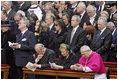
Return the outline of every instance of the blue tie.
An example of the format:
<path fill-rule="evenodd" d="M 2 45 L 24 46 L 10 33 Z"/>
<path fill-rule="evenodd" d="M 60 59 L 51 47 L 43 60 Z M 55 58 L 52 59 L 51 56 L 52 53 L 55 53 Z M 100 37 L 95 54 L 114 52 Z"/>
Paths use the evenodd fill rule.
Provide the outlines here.
<path fill-rule="evenodd" d="M 101 13 L 102 7 L 101 5 L 99 10 Z"/>
<path fill-rule="evenodd" d="M 101 31 L 99 31 L 97 35 L 96 40 L 97 41 L 100 36 Z"/>

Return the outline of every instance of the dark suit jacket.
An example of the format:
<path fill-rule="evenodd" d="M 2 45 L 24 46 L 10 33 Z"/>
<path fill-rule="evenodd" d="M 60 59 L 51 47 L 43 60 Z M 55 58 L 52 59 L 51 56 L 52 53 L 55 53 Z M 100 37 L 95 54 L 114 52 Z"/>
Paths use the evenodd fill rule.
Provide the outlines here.
<path fill-rule="evenodd" d="M 49 29 L 47 30 L 48 38 L 49 36 L 48 41 L 48 47 L 49 49 L 53 49 L 54 46 L 53 39 L 55 32 L 56 31 L 54 25 L 53 26 L 49 32 Z"/>
<path fill-rule="evenodd" d="M 68 31 L 65 43 L 69 45 L 71 49 L 76 55 L 78 59 L 78 61 L 81 56 L 80 52 L 80 48 L 83 44 L 84 46 L 84 42 L 86 38 L 86 34 L 84 30 L 80 27 L 79 26 L 75 33 L 72 40 L 71 45 L 70 42 L 72 29 Z"/>
<path fill-rule="evenodd" d="M 25 2 L 22 6 L 17 9 L 20 10 L 21 10 L 25 12 L 27 18 L 28 16 L 27 17 L 28 10 L 30 7 L 30 2 L 29 1 L 25 1 Z"/>
<path fill-rule="evenodd" d="M 113 39 L 112 43 L 113 43 L 115 48 L 117 48 L 117 27 L 113 35 Z"/>
<path fill-rule="evenodd" d="M 23 34 L 24 35 L 20 37 L 20 34 L 17 35 L 16 42 L 17 43 L 21 44 L 21 48 L 17 49 L 16 48 L 14 53 L 15 55 L 15 62 L 17 66 L 24 66 L 29 62 L 34 62 L 33 56 L 34 46 L 36 42 L 36 39 L 33 33 L 28 30 Z"/>
<path fill-rule="evenodd" d="M 96 39 L 97 35 L 99 31 L 99 30 L 95 32 L 94 37 L 93 35 L 93 39 L 91 43 L 90 48 L 94 51 L 100 54 L 103 60 L 103 61 L 107 61 L 108 56 L 108 52 L 110 48 L 112 41 L 112 35 L 109 29 L 106 28 L 102 34 L 100 36 L 96 42 Z"/>
<path fill-rule="evenodd" d="M 55 59 L 55 54 L 53 50 L 49 49 L 46 48 L 46 51 L 43 57 L 39 60 L 37 64 L 41 64 L 41 68 L 43 69 L 44 68 L 50 67 L 50 66 L 49 62 L 53 63 Z"/>
<path fill-rule="evenodd" d="M 47 32 L 42 31 L 39 36 L 36 36 L 38 43 L 42 43 L 46 48 L 48 45 L 48 36 Z"/>
<path fill-rule="evenodd" d="M 110 20 L 111 13 L 109 13 L 109 16 L 108 21 L 112 21 L 113 23 L 113 18 L 114 14 L 116 14 L 118 12 L 116 11 L 111 18 Z"/>
<path fill-rule="evenodd" d="M 70 69 L 70 66 L 76 63 L 77 62 L 76 59 L 76 55 L 73 53 L 69 52 L 69 55 L 67 59 L 65 59 L 67 58 L 62 55 L 60 56 L 58 61 L 55 63 L 58 65 L 64 66 L 64 69 Z"/>
<path fill-rule="evenodd" d="M 85 12 L 83 16 L 79 25 L 79 26 L 83 28 L 84 21 L 85 23 L 89 18 L 87 12 Z"/>
<path fill-rule="evenodd" d="M 8 20 L 13 21 L 14 21 L 14 16 L 16 12 L 12 10 L 7 14 L 7 16 Z"/>

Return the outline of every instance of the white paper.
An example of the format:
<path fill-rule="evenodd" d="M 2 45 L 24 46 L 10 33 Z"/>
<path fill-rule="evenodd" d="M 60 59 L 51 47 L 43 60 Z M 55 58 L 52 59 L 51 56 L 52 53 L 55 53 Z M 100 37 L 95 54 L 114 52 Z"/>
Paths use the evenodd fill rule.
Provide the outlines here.
<path fill-rule="evenodd" d="M 50 65 L 52 66 L 56 66 L 56 64 L 54 63 L 49 62 Z"/>
<path fill-rule="evenodd" d="M 13 43 L 9 41 L 8 42 L 8 43 L 10 47 L 18 45 L 18 43 Z"/>
<path fill-rule="evenodd" d="M 34 71 L 37 69 L 33 67 L 33 63 L 29 62 L 28 62 L 26 66 L 29 70 Z"/>

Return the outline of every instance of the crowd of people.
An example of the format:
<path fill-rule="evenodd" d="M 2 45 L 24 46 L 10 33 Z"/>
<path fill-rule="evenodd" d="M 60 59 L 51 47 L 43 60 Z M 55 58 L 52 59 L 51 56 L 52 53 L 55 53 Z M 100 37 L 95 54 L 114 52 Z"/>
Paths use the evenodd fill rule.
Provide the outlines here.
<path fill-rule="evenodd" d="M 1 1 L 1 64 L 9 64 L 10 66 L 9 76 L 8 77 L 9 79 L 18 78 L 22 79 L 23 77 L 23 73 L 22 69 L 28 62 L 32 62 L 33 66 L 31 67 L 39 68 L 43 69 L 49 67 L 55 69 L 64 69 L 81 70 L 86 72 L 90 71 L 94 71 L 96 74 L 95 73 L 95 78 L 106 78 L 106 71 L 103 62 L 107 61 L 112 62 L 117 62 L 117 1 Z M 34 75 L 28 75 L 28 78 L 35 78 Z M 55 59 L 59 59 L 56 62 Z M 53 65 L 49 64 L 53 62 Z M 9 44 L 12 43 L 12 45 Z M 86 63 L 89 62 L 89 64 Z"/>

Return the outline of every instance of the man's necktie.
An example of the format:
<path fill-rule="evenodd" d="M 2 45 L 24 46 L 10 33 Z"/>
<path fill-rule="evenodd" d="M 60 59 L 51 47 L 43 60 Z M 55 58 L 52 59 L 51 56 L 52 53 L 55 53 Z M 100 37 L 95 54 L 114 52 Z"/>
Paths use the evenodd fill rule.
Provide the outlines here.
<path fill-rule="evenodd" d="M 102 7 L 101 5 L 99 10 L 101 13 Z"/>
<path fill-rule="evenodd" d="M 20 33 L 19 38 L 23 37 L 22 36 L 22 33 Z"/>
<path fill-rule="evenodd" d="M 100 36 L 101 32 L 100 30 L 97 35 L 96 40 L 97 41 Z"/>
<path fill-rule="evenodd" d="M 74 34 L 74 28 L 71 33 L 71 35 L 70 44 L 71 44 Z"/>

